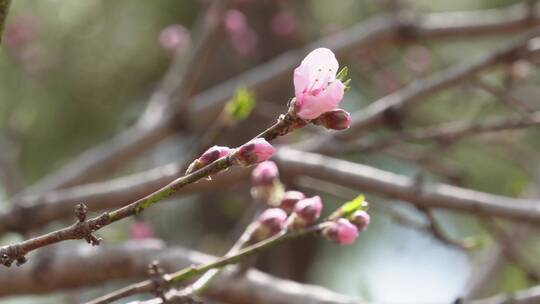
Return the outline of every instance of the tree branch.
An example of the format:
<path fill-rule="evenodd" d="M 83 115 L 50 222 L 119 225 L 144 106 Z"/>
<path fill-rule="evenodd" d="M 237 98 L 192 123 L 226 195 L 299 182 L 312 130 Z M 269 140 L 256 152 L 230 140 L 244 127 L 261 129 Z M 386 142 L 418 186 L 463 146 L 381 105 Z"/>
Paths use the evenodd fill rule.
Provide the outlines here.
<path fill-rule="evenodd" d="M 418 206 L 433 208 L 441 208 L 480 215 L 487 215 L 496 216 L 512 220 L 540 224 L 540 202 L 533 200 L 511 198 L 443 184 L 419 184 L 415 179 L 360 164 L 312 153 L 304 152 L 288 148 L 280 148 L 274 159 L 279 164 L 280 170 L 286 176 L 296 176 L 307 175 L 317 179 L 326 180 L 348 187 L 406 201 Z"/>
<path fill-rule="evenodd" d="M 0 262 L 4 265 L 9 267 L 13 261 L 17 261 L 17 266 L 27 261 L 25 255 L 31 251 L 63 241 L 84 238 L 93 245 L 98 245 L 99 243 L 92 233 L 106 226 L 130 216 L 140 214 L 152 205 L 170 196 L 187 185 L 195 183 L 202 179 L 218 173 L 234 165 L 233 159 L 234 153 L 231 153 L 192 173 L 188 174 L 176 179 L 162 188 L 145 197 L 139 199 L 129 204 L 110 212 L 106 212 L 101 215 L 88 220 L 79 218 L 79 222 L 67 227 L 14 244 L 0 248 Z M 284 135 L 293 130 L 296 124 L 303 121 L 294 114 L 294 109 L 291 105 L 286 115 L 281 115 L 277 122 L 257 136 L 256 138 L 263 138 L 269 141 Z"/>
<path fill-rule="evenodd" d="M 351 127 L 342 132 L 324 135 L 308 140 L 300 145 L 303 149 L 328 154 L 336 153 L 336 145 L 331 142 L 338 139 L 343 141 L 358 137 L 364 132 L 386 122 L 396 122 L 402 110 L 418 101 L 464 81 L 497 64 L 507 62 L 526 57 L 538 51 L 538 46 L 531 43 L 531 39 L 538 36 L 540 30 L 535 29 L 510 45 L 490 53 L 470 63 L 457 65 L 420 80 L 416 80 L 404 88 L 382 98 L 353 114 Z"/>
<path fill-rule="evenodd" d="M 147 265 L 155 260 L 159 260 L 162 267 L 167 271 L 172 271 L 193 265 L 207 264 L 217 258 L 203 253 L 178 247 L 166 248 L 163 243 L 156 240 L 145 240 L 136 242 L 130 242 L 120 245 L 105 245 L 92 248 L 82 244 L 75 246 L 65 246 L 60 250 L 55 250 L 50 256 L 48 251 L 39 254 L 29 261 L 24 267 L 4 269 L 0 272 L 0 296 L 9 296 L 26 294 L 47 293 L 63 289 L 71 289 L 94 285 L 99 286 L 109 281 L 123 279 L 142 278 L 146 277 Z M 251 268 L 242 276 L 234 275 L 234 271 L 226 271 L 209 286 L 208 294 L 213 298 L 226 302 L 244 304 L 254 303 L 265 304 L 279 304 L 283 303 L 298 304 L 312 303 L 317 304 L 357 304 L 361 303 L 321 287 L 302 284 L 274 277 Z"/>
<path fill-rule="evenodd" d="M 540 23 L 540 14 L 529 13 L 530 7 L 522 4 L 500 9 L 453 13 L 439 13 L 413 18 L 408 14 L 398 18 L 393 14 L 378 16 L 356 25 L 347 30 L 311 43 L 300 49 L 289 51 L 266 63 L 252 69 L 230 80 L 194 96 L 191 100 L 193 105 L 187 118 L 192 120 L 186 122 L 190 129 L 200 130 L 205 128 L 218 114 L 223 104 L 232 97 L 237 87 L 244 85 L 260 94 L 272 90 L 274 84 L 290 76 L 292 71 L 305 54 L 314 48 L 323 45 L 332 49 L 340 56 L 344 56 L 361 48 L 371 48 L 402 41 L 405 37 L 407 41 L 455 38 L 469 38 L 481 35 L 500 35 L 530 28 Z M 41 191 L 78 184 L 89 181 L 113 168 L 117 167 L 151 147 L 172 132 L 169 126 L 177 120 L 175 115 L 167 115 L 154 125 L 144 126 L 137 125 L 116 136 L 111 140 L 82 154 L 58 171 L 45 178 L 28 192 Z M 152 98 L 166 98 L 157 91 Z M 459 15 L 459 23 L 451 22 Z M 535 5 L 534 12 L 539 10 Z"/>

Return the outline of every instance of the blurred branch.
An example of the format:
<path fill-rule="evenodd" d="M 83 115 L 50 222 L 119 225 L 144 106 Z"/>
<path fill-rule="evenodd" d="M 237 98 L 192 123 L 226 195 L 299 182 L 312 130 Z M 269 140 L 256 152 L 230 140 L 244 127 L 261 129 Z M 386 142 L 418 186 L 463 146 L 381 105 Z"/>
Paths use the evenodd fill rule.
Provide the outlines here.
<path fill-rule="evenodd" d="M 9 197 L 17 193 L 24 188 L 25 182 L 21 171 L 17 163 L 17 148 L 15 143 L 4 137 L 0 137 L 0 180 L 7 195 Z"/>
<path fill-rule="evenodd" d="M 244 85 L 253 90 L 257 94 L 273 90 L 273 84 L 290 77 L 292 71 L 309 51 L 316 47 L 323 45 L 334 50 L 338 56 L 345 56 L 363 47 L 375 48 L 394 42 L 402 42 L 404 37 L 407 41 L 428 39 L 467 38 L 483 35 L 500 35 L 530 28 L 540 23 L 540 15 L 529 13 L 530 6 L 521 4 L 501 9 L 455 13 L 438 13 L 414 19 L 409 15 L 381 15 L 360 23 L 340 33 L 323 38 L 297 50 L 291 50 L 268 62 L 254 68 L 232 79 L 198 94 L 191 99 L 192 106 L 189 114 L 185 118 L 189 120 L 186 125 L 197 130 L 204 129 L 218 114 L 225 102 L 231 98 L 238 87 Z M 82 154 L 58 171 L 46 177 L 27 192 L 41 191 L 78 184 L 88 181 L 124 163 L 148 149 L 172 132 L 171 127 L 177 120 L 176 115 L 166 115 L 154 125 L 142 126 L 138 124 L 116 136 L 111 140 Z M 164 98 L 166 95 L 157 93 L 151 95 L 156 98 Z M 459 15 L 459 23 L 454 22 Z M 534 11 L 539 10 L 535 6 Z"/>
<path fill-rule="evenodd" d="M 526 103 L 515 97 L 507 90 L 499 88 L 484 81 L 478 79 L 473 82 L 474 86 L 486 92 L 499 99 L 513 109 L 514 109 L 523 115 L 536 111 Z"/>
<path fill-rule="evenodd" d="M 540 280 L 540 271 L 537 270 L 538 266 L 535 265 L 530 261 L 522 254 L 519 246 L 520 244 L 513 241 L 513 238 L 491 218 L 488 218 L 482 221 L 484 225 L 499 244 L 502 249 L 503 253 L 507 260 L 513 263 L 525 272 L 530 280 L 538 283 Z"/>
<path fill-rule="evenodd" d="M 39 228 L 53 221 L 73 217 L 73 208 L 76 202 L 84 202 L 90 210 L 95 211 L 121 207 L 128 203 L 150 194 L 165 186 L 177 178 L 183 175 L 183 165 L 175 163 L 166 165 L 142 172 L 102 182 L 92 183 L 69 188 L 51 191 L 41 194 L 21 196 L 11 201 L 10 207 L 4 210 L 0 210 L 0 234 L 7 232 L 23 232 Z M 211 182 L 204 180 L 181 189 L 175 194 L 180 195 L 186 195 L 213 190 L 223 187 L 229 187 L 243 180 L 250 173 L 246 170 L 232 169 L 213 178 Z"/>
<path fill-rule="evenodd" d="M 540 125 L 540 112 L 536 112 L 524 117 L 524 116 L 508 118 L 498 118 L 479 123 L 461 122 L 455 122 L 407 131 L 401 132 L 388 138 L 373 142 L 364 140 L 349 142 L 344 142 L 338 145 L 333 145 L 335 151 L 339 150 L 339 153 L 345 153 L 363 151 L 379 151 L 399 144 L 408 141 L 425 141 L 432 140 L 445 143 L 452 143 L 464 137 L 472 135 L 502 131 L 521 129 Z"/>
<path fill-rule="evenodd" d="M 462 250 L 470 250 L 472 245 L 464 241 L 457 241 L 452 239 L 444 233 L 438 222 L 434 216 L 431 210 L 427 209 L 418 208 L 421 212 L 425 214 L 428 221 L 428 223 L 426 224 L 413 220 L 403 214 L 392 208 L 387 207 L 380 203 L 378 204 L 370 204 L 370 210 L 375 210 L 389 217 L 390 219 L 398 224 L 423 232 L 430 234 L 441 242 L 449 246 Z M 358 195 L 358 192 L 346 187 L 334 183 L 308 177 L 300 177 L 297 182 L 302 187 L 317 191 L 321 191 L 327 193 L 344 200 L 350 200 Z"/>
<path fill-rule="evenodd" d="M 535 200 L 510 198 L 443 184 L 425 185 L 419 185 L 411 178 L 359 164 L 311 153 L 303 152 L 286 148 L 280 148 L 275 159 L 284 175 L 295 176 L 307 175 L 324 181 L 328 181 L 363 191 L 367 191 L 408 201 L 416 205 L 434 208 L 441 208 L 458 211 L 497 216 L 518 221 L 522 220 L 536 223 L 540 222 L 540 212 L 536 206 L 540 202 Z M 139 187 L 145 188 L 151 185 L 158 187 L 176 173 L 165 170 L 157 169 L 141 173 L 136 176 L 142 181 L 139 185 L 135 182 L 123 184 L 124 179 L 118 179 L 118 184 L 110 183 L 110 189 L 104 187 L 108 182 L 95 184 L 96 189 L 103 187 L 93 200 L 97 203 L 90 209 L 96 211 L 100 209 L 121 205 L 124 195 L 131 191 L 136 198 L 140 191 Z M 88 191 L 91 199 L 93 185 L 88 185 L 66 190 L 66 199 L 57 201 L 51 200 L 50 205 L 38 203 L 28 210 L 36 210 L 28 214 L 27 230 L 33 225 L 43 225 L 46 221 L 68 217 L 72 214 L 73 202 L 78 194 L 82 200 L 84 194 L 83 190 Z M 0 214 L 0 219 L 10 222 L 10 218 L 20 219 L 25 217 L 18 217 L 16 209 Z M 206 189 L 205 181 L 186 188 L 187 193 Z M 223 184 L 228 186 L 229 180 L 234 180 L 238 176 L 244 177 L 247 173 L 241 172 L 225 178 Z M 14 229 L 14 224 L 0 225 L 0 231 L 8 231 Z M 110 200 L 100 201 L 108 196 L 112 196 Z M 32 218 L 43 218 L 34 223 Z M 119 195 L 117 201 L 113 195 Z M 64 191 L 59 191 L 58 196 Z M 71 192 L 72 197 L 67 196 Z"/>
<path fill-rule="evenodd" d="M 162 280 L 166 287 L 171 288 L 172 286 L 183 282 L 213 269 L 219 268 L 239 262 L 245 257 L 260 253 L 262 251 L 277 245 L 285 241 L 291 240 L 299 237 L 313 234 L 321 231 L 323 226 L 321 224 L 296 231 L 286 232 L 282 232 L 274 236 L 239 250 L 235 253 L 230 255 L 226 255 L 209 263 L 195 266 L 193 265 L 170 274 L 166 274 L 162 276 Z M 107 304 L 123 298 L 137 294 L 146 293 L 152 293 L 155 288 L 155 284 L 150 279 L 142 282 L 138 282 L 88 302 L 85 304 Z M 170 296 L 171 301 L 187 295 L 177 293 Z"/>
<path fill-rule="evenodd" d="M 471 250 L 474 244 L 465 240 L 455 240 L 448 236 L 444 231 L 434 214 L 433 211 L 428 208 L 424 208 L 420 207 L 419 209 L 426 217 L 428 221 L 428 229 L 435 238 L 444 244 L 462 250 Z"/>
<path fill-rule="evenodd" d="M 351 127 L 343 132 L 327 134 L 308 140 L 300 146 L 304 149 L 321 152 L 325 154 L 338 153 L 342 151 L 333 151 L 340 146 L 330 143 L 335 140 L 350 140 L 359 136 L 364 132 L 384 123 L 391 125 L 399 124 L 401 112 L 407 107 L 418 101 L 471 78 L 483 71 L 501 63 L 510 62 L 517 59 L 526 57 L 539 51 L 538 46 L 534 44 L 532 39 L 538 36 L 540 29 L 535 29 L 510 45 L 492 52 L 470 63 L 457 65 L 420 80 L 416 80 L 404 88 L 380 99 L 353 114 Z"/>
<path fill-rule="evenodd" d="M 2 41 L 3 31 L 6 21 L 10 6 L 11 0 L 0 0 L 0 45 Z"/>
<path fill-rule="evenodd" d="M 491 215 L 522 222 L 540 224 L 540 209 L 538 209 L 539 202 L 535 200 L 518 199 L 486 193 L 469 189 L 442 184 L 421 184 L 412 178 L 360 164 L 312 153 L 304 152 L 288 148 L 280 148 L 274 159 L 280 166 L 281 172 L 286 176 L 295 176 L 308 175 L 314 178 L 325 180 L 351 188 L 382 195 L 406 201 L 418 206 L 430 208 L 440 208 L 480 215 Z"/>
<path fill-rule="evenodd" d="M 462 304 L 535 304 L 540 302 L 540 286 L 536 286 L 529 289 L 522 290 L 512 293 L 502 294 L 480 300 L 464 301 L 456 302 Z"/>
<path fill-rule="evenodd" d="M 167 272 L 193 265 L 206 264 L 216 259 L 216 257 L 178 247 L 167 248 L 160 242 L 156 240 L 147 240 L 117 245 L 108 245 L 92 248 L 83 245 L 64 247 L 60 250 L 56 250 L 52 256 L 39 255 L 20 268 L 3 269 L 0 273 L 0 296 L 44 293 L 93 285 L 99 286 L 106 282 L 119 279 L 145 278 L 148 264 L 157 259 Z M 310 303 L 317 304 L 357 304 L 361 303 L 321 287 L 297 283 L 292 281 L 277 278 L 250 268 L 243 276 L 236 276 L 234 271 L 226 271 L 209 286 L 208 294 L 213 298 L 226 302 L 244 304 L 252 303 L 267 304 L 279 304 L 283 303 L 298 304 Z"/>

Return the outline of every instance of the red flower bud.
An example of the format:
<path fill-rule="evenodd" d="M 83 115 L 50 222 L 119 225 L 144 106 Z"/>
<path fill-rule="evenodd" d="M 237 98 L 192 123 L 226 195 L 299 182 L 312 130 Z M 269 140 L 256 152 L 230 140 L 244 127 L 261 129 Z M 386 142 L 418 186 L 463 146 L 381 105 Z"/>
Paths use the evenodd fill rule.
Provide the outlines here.
<path fill-rule="evenodd" d="M 265 161 L 272 157 L 275 152 L 275 148 L 269 143 L 264 139 L 259 138 L 252 140 L 238 148 L 234 155 L 234 161 L 239 164 L 243 166 L 248 166 Z"/>
<path fill-rule="evenodd" d="M 321 125 L 328 129 L 337 130 L 344 130 L 349 128 L 351 123 L 351 117 L 349 113 L 342 109 L 336 109 L 324 113 L 316 119 L 314 121 L 315 124 Z"/>
<path fill-rule="evenodd" d="M 350 222 L 343 218 L 341 218 L 333 222 L 328 223 L 328 225 L 323 229 L 322 234 L 326 239 L 345 245 L 353 243 L 359 234 L 358 228 Z"/>
<path fill-rule="evenodd" d="M 288 213 L 291 213 L 293 210 L 298 201 L 302 200 L 306 197 L 305 196 L 302 192 L 296 191 L 288 191 L 284 193 L 280 203 L 279 207 L 284 210 Z"/>

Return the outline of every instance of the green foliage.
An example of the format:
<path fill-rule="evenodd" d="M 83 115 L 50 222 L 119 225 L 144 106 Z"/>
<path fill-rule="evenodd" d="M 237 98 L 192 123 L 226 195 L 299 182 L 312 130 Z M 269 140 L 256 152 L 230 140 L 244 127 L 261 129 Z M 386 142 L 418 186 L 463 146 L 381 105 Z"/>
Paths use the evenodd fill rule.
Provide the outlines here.
<path fill-rule="evenodd" d="M 233 97 L 229 100 L 225 106 L 225 112 L 228 118 L 230 118 L 234 121 L 240 121 L 247 118 L 250 114 L 254 107 L 256 102 L 253 92 L 249 90 L 245 87 L 239 87 L 236 91 Z"/>
<path fill-rule="evenodd" d="M 369 210 L 369 205 L 367 201 L 365 201 L 365 197 L 362 195 L 358 196 L 352 200 L 345 203 L 332 214 L 329 218 L 329 219 L 333 220 L 339 218 L 348 218 L 355 212 L 360 210 L 365 211 Z"/>

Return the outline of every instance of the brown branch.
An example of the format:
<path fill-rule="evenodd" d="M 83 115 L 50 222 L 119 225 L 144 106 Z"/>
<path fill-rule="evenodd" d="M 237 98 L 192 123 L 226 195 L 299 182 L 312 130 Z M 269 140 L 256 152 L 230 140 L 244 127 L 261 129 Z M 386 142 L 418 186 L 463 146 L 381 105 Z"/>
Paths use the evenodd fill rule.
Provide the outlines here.
<path fill-rule="evenodd" d="M 419 208 L 420 211 L 425 214 L 425 215 L 428 220 L 428 224 L 427 228 L 435 238 L 444 244 L 462 250 L 471 250 L 474 244 L 465 240 L 456 240 L 448 236 L 444 231 L 434 214 L 433 211 L 427 208 Z"/>
<path fill-rule="evenodd" d="M 457 141 L 464 137 L 473 135 L 511 130 L 517 130 L 540 125 L 540 112 L 536 112 L 524 117 L 501 118 L 493 119 L 479 123 L 461 122 L 454 122 L 402 132 L 388 138 L 373 142 L 362 140 L 351 142 L 345 142 L 334 148 L 335 151 L 339 150 L 339 153 L 346 153 L 362 151 L 379 151 L 409 141 L 436 141 L 444 143 L 452 143 Z"/>
<path fill-rule="evenodd" d="M 0 234 L 7 232 L 23 232 L 39 228 L 51 222 L 71 217 L 73 213 L 74 202 L 85 202 L 89 209 L 94 211 L 118 208 L 158 190 L 184 174 L 183 165 L 172 163 L 142 172 L 102 182 L 93 183 L 34 195 L 26 195 L 12 200 L 9 208 L 0 211 Z M 223 187 L 229 187 L 245 179 L 249 172 L 245 170 L 230 168 L 232 169 L 213 178 L 211 182 L 204 180 L 179 190 L 175 195 L 186 195 L 208 191 Z"/>
<path fill-rule="evenodd" d="M 217 258 L 203 253 L 177 247 L 166 248 L 163 243 L 156 240 L 137 241 L 119 245 L 104 245 L 92 248 L 83 245 L 64 247 L 60 250 L 55 250 L 52 255 L 38 255 L 21 268 L 3 269 L 0 273 L 0 296 L 8 296 L 28 294 L 47 293 L 59 290 L 72 289 L 94 285 L 99 286 L 107 282 L 122 279 L 145 278 L 148 264 L 155 260 L 159 260 L 162 267 L 169 272 L 196 264 L 205 264 Z M 310 303 L 317 304 L 357 304 L 361 303 L 322 287 L 298 283 L 274 277 L 256 270 L 250 269 L 242 276 L 234 275 L 234 272 L 226 271 L 211 284 L 208 291 L 209 296 L 224 302 L 244 304 L 252 303 L 267 304 L 279 304 L 283 303 L 298 304 Z"/>
<path fill-rule="evenodd" d="M 287 52 L 270 61 L 195 96 L 191 100 L 193 106 L 187 118 L 191 120 L 186 124 L 191 129 L 200 130 L 205 128 L 220 112 L 223 104 L 230 99 L 237 87 L 245 85 L 259 94 L 271 91 L 274 84 L 290 77 L 292 70 L 302 59 L 304 55 L 315 47 L 323 45 L 332 49 L 340 56 L 344 56 L 361 48 L 382 46 L 389 43 L 402 41 L 405 37 L 408 41 L 456 38 L 471 38 L 480 35 L 501 35 L 530 28 L 540 23 L 540 15 L 529 13 L 529 6 L 520 4 L 496 10 L 460 12 L 460 23 L 449 22 L 455 19 L 456 13 L 439 13 L 414 19 L 401 14 L 399 18 L 392 14 L 378 16 L 358 24 L 343 32 L 316 41 L 303 48 Z M 29 192 L 78 184 L 89 181 L 119 166 L 148 149 L 171 133 L 170 125 L 177 121 L 175 115 L 167 115 L 154 125 L 144 126 L 137 125 L 116 136 L 111 140 L 82 154 L 63 168 L 47 177 L 34 187 Z M 163 98 L 167 95 L 155 93 L 152 98 Z M 535 12 L 539 9 L 534 7 Z"/>
<path fill-rule="evenodd" d="M 519 112 L 520 114 L 527 115 L 527 114 L 536 111 L 531 106 L 512 95 L 509 91 L 490 84 L 485 81 L 479 80 L 475 80 L 473 83 L 474 86 L 482 90 L 499 99 L 511 108 Z"/>
<path fill-rule="evenodd" d="M 359 137 L 362 133 L 386 122 L 391 124 L 398 120 L 401 111 L 419 101 L 473 77 L 479 73 L 496 65 L 528 56 L 538 51 L 537 47 L 530 43 L 532 38 L 537 37 L 540 30 L 536 29 L 510 45 L 490 53 L 470 63 L 457 65 L 444 70 L 423 79 L 417 80 L 402 89 L 384 97 L 374 102 L 365 108 L 353 114 L 351 127 L 347 131 L 325 135 L 309 140 L 302 144 L 302 148 L 312 151 L 317 151 L 326 154 L 340 153 L 334 149 L 339 146 L 331 143 L 335 140 L 348 140 Z"/>
<path fill-rule="evenodd" d="M 415 179 L 364 165 L 321 155 L 287 148 L 280 148 L 274 159 L 285 176 L 293 176 L 308 175 L 315 178 L 328 181 L 365 192 L 369 192 L 409 202 L 417 206 L 432 208 L 440 208 L 480 215 L 488 215 L 500 217 L 516 221 L 540 224 L 540 202 L 536 200 L 516 199 L 438 183 L 428 184 L 419 184 Z"/>

